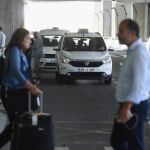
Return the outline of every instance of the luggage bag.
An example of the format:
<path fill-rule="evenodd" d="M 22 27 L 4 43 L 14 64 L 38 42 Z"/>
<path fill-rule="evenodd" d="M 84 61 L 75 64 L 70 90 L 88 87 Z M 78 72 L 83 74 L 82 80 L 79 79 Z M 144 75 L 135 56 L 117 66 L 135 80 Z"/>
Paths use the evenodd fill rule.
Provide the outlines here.
<path fill-rule="evenodd" d="M 39 98 L 40 108 L 40 112 L 32 112 L 31 107 L 31 94 L 29 94 L 29 112 L 26 113 L 20 117 L 16 120 L 13 126 L 12 136 L 11 145 L 11 150 L 54 150 L 53 130 L 52 116 L 49 114 L 47 114 L 43 113 L 43 95 L 40 95 Z"/>

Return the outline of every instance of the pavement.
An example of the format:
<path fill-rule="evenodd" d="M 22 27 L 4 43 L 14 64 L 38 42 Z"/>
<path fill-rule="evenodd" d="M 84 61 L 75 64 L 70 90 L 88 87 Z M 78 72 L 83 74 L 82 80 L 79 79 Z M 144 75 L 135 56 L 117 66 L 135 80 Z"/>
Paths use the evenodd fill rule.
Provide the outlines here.
<path fill-rule="evenodd" d="M 52 71 L 42 71 L 42 80 L 40 86 L 44 93 L 44 112 L 51 113 L 53 117 L 54 123 L 55 146 L 57 147 L 56 150 L 112 150 L 109 143 L 109 139 L 111 132 L 113 123 L 113 119 L 118 107 L 118 105 L 115 99 L 115 92 L 116 86 L 118 82 L 118 77 L 120 70 L 121 65 L 125 56 L 125 52 L 116 51 L 110 52 L 112 56 L 113 60 L 113 81 L 112 85 L 104 85 L 104 81 L 93 81 L 95 80 L 90 81 L 84 80 L 80 81 L 76 81 L 71 84 L 59 84 L 55 79 L 55 73 Z M 145 141 L 147 146 L 147 150 L 150 150 L 150 141 L 149 143 L 150 135 L 150 127 L 146 123 L 145 127 L 146 131 L 145 132 Z M 9 145 L 8 145 L 1 150 L 9 150 Z"/>

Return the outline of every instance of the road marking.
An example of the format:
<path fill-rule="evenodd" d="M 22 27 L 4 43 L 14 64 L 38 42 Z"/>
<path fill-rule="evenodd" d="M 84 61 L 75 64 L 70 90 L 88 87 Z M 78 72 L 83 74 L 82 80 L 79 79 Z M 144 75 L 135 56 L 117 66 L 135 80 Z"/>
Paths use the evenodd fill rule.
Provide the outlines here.
<path fill-rule="evenodd" d="M 106 131 L 108 132 L 101 130 L 86 130 L 88 129 L 84 130 L 86 129 L 81 129 L 69 128 L 59 127 L 55 127 L 55 129 L 66 130 L 72 131 L 76 131 L 76 133 L 72 133 L 67 135 L 65 135 L 62 137 L 66 136 L 70 136 L 84 134 L 102 134 L 109 135 L 112 133 L 110 131 Z"/>
<path fill-rule="evenodd" d="M 109 143 L 105 141 L 99 141 L 101 142 L 96 141 L 98 142 L 90 141 L 67 141 L 65 142 L 57 142 L 57 144 L 62 145 L 65 143 L 65 145 L 71 145 L 69 144 L 80 145 L 85 145 L 90 144 L 99 145 L 103 145 L 101 144 L 106 145 Z"/>
<path fill-rule="evenodd" d="M 86 123 L 91 124 L 113 124 L 113 122 L 111 121 L 56 121 L 53 123 L 58 124 L 88 124 Z"/>
<path fill-rule="evenodd" d="M 7 116 L 3 113 L 0 112 L 0 132 L 2 132 L 6 125 L 7 121 Z"/>
<path fill-rule="evenodd" d="M 113 148 L 111 147 L 104 147 L 104 150 L 113 150 Z"/>
<path fill-rule="evenodd" d="M 4 110 L 4 109 L 3 105 L 0 105 L 0 110 Z"/>
<path fill-rule="evenodd" d="M 63 147 L 55 147 L 55 150 L 69 150 L 69 147 L 65 147 L 67 146 Z"/>

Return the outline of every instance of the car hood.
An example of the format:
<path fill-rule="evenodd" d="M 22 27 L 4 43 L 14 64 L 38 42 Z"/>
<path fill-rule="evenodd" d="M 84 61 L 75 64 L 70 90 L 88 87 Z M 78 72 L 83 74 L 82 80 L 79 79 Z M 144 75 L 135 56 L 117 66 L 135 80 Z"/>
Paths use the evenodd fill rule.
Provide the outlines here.
<path fill-rule="evenodd" d="M 56 54 L 56 51 L 53 50 L 53 47 L 44 47 L 43 50 L 43 54 Z"/>
<path fill-rule="evenodd" d="M 95 60 L 102 59 L 108 55 L 108 51 L 102 52 L 98 52 L 94 51 L 96 52 L 92 51 L 93 52 L 86 51 L 82 52 L 84 51 L 78 51 L 74 52 L 70 51 L 72 52 L 64 51 L 62 51 L 61 54 L 65 57 L 70 58 L 68 59 L 79 60 Z"/>

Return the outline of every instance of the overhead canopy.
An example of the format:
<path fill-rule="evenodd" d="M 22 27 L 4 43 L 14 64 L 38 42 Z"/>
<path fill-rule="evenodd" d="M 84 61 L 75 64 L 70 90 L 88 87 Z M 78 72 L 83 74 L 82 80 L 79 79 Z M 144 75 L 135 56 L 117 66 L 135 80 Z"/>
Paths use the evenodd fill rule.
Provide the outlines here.
<path fill-rule="evenodd" d="M 150 1 L 150 0 L 102 0 L 104 1 L 111 1 L 124 2 L 144 2 L 149 3 Z M 30 1 L 56 1 L 54 2 L 59 1 L 99 1 L 100 3 L 101 0 L 27 0 Z"/>
<path fill-rule="evenodd" d="M 57 2 L 62 1 L 95 1 L 100 2 L 102 0 L 27 0 L 30 1 L 42 1 L 40 2 L 44 1 L 42 2 L 47 1 L 52 1 L 54 2 L 59 1 Z M 107 1 L 108 1 L 109 0 L 107 0 Z"/>
<path fill-rule="evenodd" d="M 142 2 L 149 3 L 150 1 L 150 0 L 115 0 L 118 2 L 131 2 L 135 3 L 138 2 Z M 104 1 L 105 1 L 106 0 L 104 0 Z"/>

